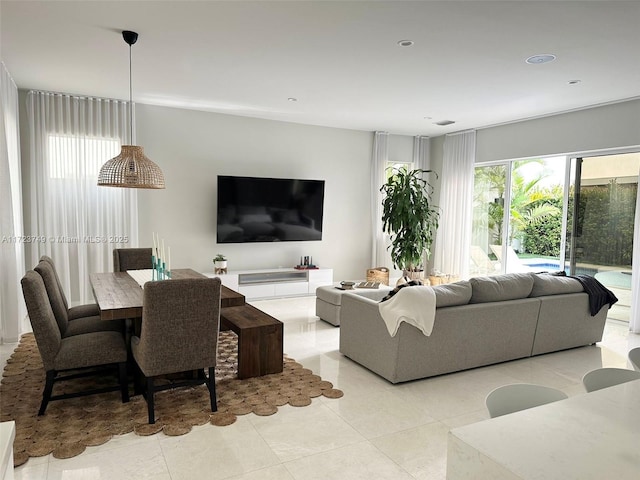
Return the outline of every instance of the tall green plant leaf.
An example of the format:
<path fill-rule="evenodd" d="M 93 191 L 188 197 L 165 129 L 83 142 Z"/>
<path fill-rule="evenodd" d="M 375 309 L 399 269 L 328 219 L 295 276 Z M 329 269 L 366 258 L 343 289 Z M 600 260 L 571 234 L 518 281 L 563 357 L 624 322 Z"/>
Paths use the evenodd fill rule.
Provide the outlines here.
<path fill-rule="evenodd" d="M 405 167 L 393 168 L 393 172 L 380 190 L 384 193 L 383 206 L 383 231 L 390 234 L 391 242 L 391 256 L 395 267 L 404 270 L 414 270 L 422 264 L 423 254 L 429 259 L 431 252 L 431 248 L 439 223 L 439 209 L 431 205 L 431 196 L 433 192 L 433 188 L 423 176 L 432 173 L 437 176 L 432 170 L 416 169 L 409 171 Z"/>

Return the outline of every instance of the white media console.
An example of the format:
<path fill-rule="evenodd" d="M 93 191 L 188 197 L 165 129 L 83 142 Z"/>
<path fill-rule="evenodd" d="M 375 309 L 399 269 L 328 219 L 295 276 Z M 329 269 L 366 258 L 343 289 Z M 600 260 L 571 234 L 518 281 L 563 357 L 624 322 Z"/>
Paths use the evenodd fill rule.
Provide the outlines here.
<path fill-rule="evenodd" d="M 223 285 L 244 295 L 247 300 L 252 300 L 293 296 L 314 295 L 318 286 L 333 285 L 333 269 L 328 268 L 306 269 L 284 268 L 246 270 L 230 271 L 225 274 L 204 273 L 209 277 L 219 276 Z"/>

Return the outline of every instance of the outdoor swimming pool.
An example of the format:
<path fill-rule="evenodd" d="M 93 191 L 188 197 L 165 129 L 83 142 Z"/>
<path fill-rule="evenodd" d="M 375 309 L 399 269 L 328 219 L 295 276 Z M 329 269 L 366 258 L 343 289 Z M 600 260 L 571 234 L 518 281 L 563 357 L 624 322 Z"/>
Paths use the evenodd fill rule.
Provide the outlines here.
<path fill-rule="evenodd" d="M 557 271 L 561 270 L 559 262 L 555 262 L 545 259 L 537 259 L 534 258 L 530 259 L 524 259 L 522 260 L 524 264 L 533 269 L 543 271 Z M 580 267 L 576 267 L 576 274 L 582 274 L 587 275 L 594 276 L 598 273 L 598 269 L 594 268 Z M 568 266 L 564 269 L 567 274 L 569 273 L 569 268 Z"/>

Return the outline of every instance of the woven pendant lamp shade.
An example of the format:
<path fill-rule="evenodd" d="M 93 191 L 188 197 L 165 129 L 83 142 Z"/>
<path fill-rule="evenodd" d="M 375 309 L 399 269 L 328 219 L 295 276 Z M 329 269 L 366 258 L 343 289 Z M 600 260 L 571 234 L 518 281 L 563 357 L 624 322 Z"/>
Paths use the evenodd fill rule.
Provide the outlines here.
<path fill-rule="evenodd" d="M 122 145 L 120 154 L 106 162 L 102 167 L 99 173 L 98 180 L 98 186 L 107 186 L 131 188 L 164 189 L 165 187 L 164 175 L 160 168 L 151 160 L 145 156 L 143 147 L 131 145 Z"/>
<path fill-rule="evenodd" d="M 164 175 L 159 166 L 144 155 L 143 147 L 131 145 L 122 145 L 120 154 L 109 160 L 101 167 L 98 177 L 98 186 L 106 186 L 130 188 L 159 189 L 165 189 Z M 124 41 L 129 47 L 129 96 L 130 138 L 133 138 L 133 102 L 132 87 L 131 46 L 137 42 L 139 36 L 136 32 L 124 30 L 122 34 Z"/>

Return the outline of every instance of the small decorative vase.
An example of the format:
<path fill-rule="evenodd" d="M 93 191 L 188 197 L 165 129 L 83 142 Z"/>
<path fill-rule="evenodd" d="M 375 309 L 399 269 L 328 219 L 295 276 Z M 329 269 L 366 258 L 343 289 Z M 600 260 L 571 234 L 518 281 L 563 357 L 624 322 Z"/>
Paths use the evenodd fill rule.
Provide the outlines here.
<path fill-rule="evenodd" d="M 227 273 L 227 261 L 225 260 L 223 261 L 215 261 L 214 264 L 214 273 L 217 274 Z"/>

